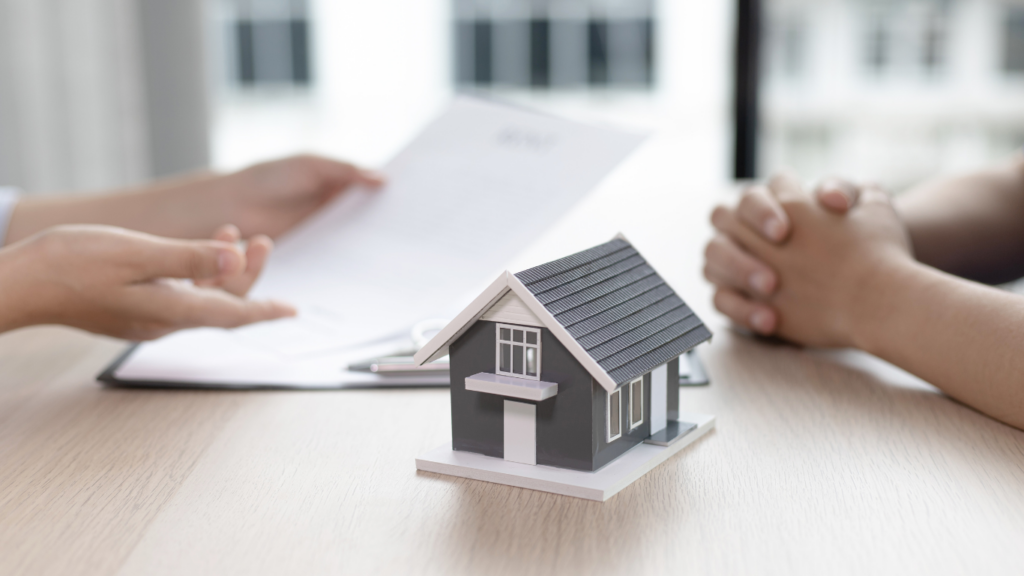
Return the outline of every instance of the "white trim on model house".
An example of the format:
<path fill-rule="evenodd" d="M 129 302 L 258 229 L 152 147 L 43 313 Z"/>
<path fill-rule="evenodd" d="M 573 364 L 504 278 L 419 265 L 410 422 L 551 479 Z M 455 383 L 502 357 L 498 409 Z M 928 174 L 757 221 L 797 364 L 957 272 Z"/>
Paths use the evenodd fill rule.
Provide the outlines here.
<path fill-rule="evenodd" d="M 506 324 L 496 324 L 495 374 L 532 380 L 540 380 L 541 354 L 541 330 L 522 326 Z"/>
<path fill-rule="evenodd" d="M 421 366 L 448 354 L 448 346 L 457 339 L 510 291 L 515 293 L 520 300 L 551 333 L 606 391 L 614 390 L 618 387 L 609 375 L 544 307 L 514 275 L 507 271 L 502 274 L 469 305 L 414 355 L 414 363 Z"/>
<path fill-rule="evenodd" d="M 645 422 L 644 421 L 643 391 L 644 387 L 644 376 L 640 377 L 629 382 L 630 394 L 630 404 L 628 412 L 630 432 Z"/>
<path fill-rule="evenodd" d="M 608 444 L 622 436 L 622 388 L 620 387 L 613 391 L 606 393 L 606 436 Z M 614 421 L 612 418 L 613 408 L 612 410 L 613 403 L 616 407 Z M 617 433 L 613 434 L 613 423 L 614 422 Z"/>

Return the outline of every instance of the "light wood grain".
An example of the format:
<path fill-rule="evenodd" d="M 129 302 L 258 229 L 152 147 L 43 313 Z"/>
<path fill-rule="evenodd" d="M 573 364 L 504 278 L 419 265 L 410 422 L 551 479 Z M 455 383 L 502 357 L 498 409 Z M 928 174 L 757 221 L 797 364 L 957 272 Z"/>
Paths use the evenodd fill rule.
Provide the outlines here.
<path fill-rule="evenodd" d="M 716 381 L 711 387 L 681 390 L 685 409 L 718 414 L 719 428 L 604 504 L 414 471 L 414 456 L 449 438 L 447 393 L 440 390 L 239 393 L 110 390 L 90 380 L 118 349 L 118 344 L 52 327 L 0 336 L 0 411 L 0 574 L 537 573 L 621 573 L 634 567 L 645 573 L 853 573 L 901 571 L 939 573 L 1019 573 L 1024 567 L 1024 435 L 947 399 L 908 377 L 858 353 L 813 353 L 752 341 L 721 329 L 704 357 Z"/>
<path fill-rule="evenodd" d="M 698 277 L 710 198 L 677 192 L 712 184 L 662 168 L 656 180 L 636 176 L 671 164 L 671 157 L 658 153 L 639 157 L 522 257 L 525 266 L 606 240 L 620 229 L 707 320 L 717 334 L 703 355 L 714 383 L 709 387 L 681 389 L 682 410 L 716 415 L 718 428 L 603 504 L 415 471 L 414 457 L 450 438 L 448 393 L 443 390 L 296 392 L 197 392 L 113 390 L 101 387 L 92 379 L 122 348 L 117 342 L 58 328 L 34 328 L 0 336 L 0 574 L 224 575 L 229 574 L 870 574 L 874 573 L 1021 574 L 1024 566 L 1024 434 L 949 400 L 911 376 L 860 353 L 814 352 L 752 340 L 725 329 L 708 307 L 709 288 Z"/>

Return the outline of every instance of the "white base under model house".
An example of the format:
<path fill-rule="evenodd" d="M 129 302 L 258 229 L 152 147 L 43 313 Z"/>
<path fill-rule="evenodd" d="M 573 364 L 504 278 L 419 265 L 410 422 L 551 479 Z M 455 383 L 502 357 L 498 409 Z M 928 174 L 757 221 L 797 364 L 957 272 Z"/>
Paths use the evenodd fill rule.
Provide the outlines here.
<path fill-rule="evenodd" d="M 627 241 L 621 238 L 516 274 L 505 272 L 417 354 L 415 361 L 421 365 L 448 354 L 450 358 L 452 443 L 418 459 L 418 468 L 603 500 L 713 426 L 713 417 L 696 415 L 680 418 L 678 377 L 680 356 L 712 336 L 703 323 Z M 568 487 L 571 475 L 606 487 L 586 494 L 549 487 L 539 478 L 557 474 Z M 620 457 L 632 464 L 612 466 Z"/>

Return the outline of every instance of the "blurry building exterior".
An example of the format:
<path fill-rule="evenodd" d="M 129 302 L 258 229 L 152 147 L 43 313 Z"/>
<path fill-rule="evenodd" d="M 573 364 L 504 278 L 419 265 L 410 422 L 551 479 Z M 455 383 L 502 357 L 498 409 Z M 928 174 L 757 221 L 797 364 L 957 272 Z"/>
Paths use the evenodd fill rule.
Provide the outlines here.
<path fill-rule="evenodd" d="M 722 162 L 697 161 L 703 171 L 725 174 L 728 154 L 729 51 L 733 0 L 678 2 L 674 0 L 375 0 L 371 2 L 339 2 L 335 0 L 208 0 L 214 83 L 213 145 L 215 166 L 226 169 L 297 150 L 310 150 L 372 164 L 382 163 L 457 92 L 472 92 L 570 116 L 662 131 L 667 126 L 700 142 L 700 150 Z"/>
<path fill-rule="evenodd" d="M 654 82 L 655 38 L 657 17 L 653 0 L 538 0 L 513 2 L 506 0 L 453 0 L 455 79 L 459 85 L 484 87 L 497 86 L 542 89 L 571 89 L 613 87 L 649 88 Z"/>
<path fill-rule="evenodd" d="M 765 0 L 765 80 L 762 92 L 761 171 L 790 167 L 809 177 L 840 174 L 877 180 L 898 189 L 928 176 L 971 168 L 1000 159 L 1024 144 L 1024 2 L 1013 0 Z"/>
<path fill-rule="evenodd" d="M 219 79 L 229 90 L 301 90 L 310 86 L 312 80 L 311 25 L 307 0 L 218 0 L 212 4 L 211 17 L 219 34 L 217 66 Z"/>

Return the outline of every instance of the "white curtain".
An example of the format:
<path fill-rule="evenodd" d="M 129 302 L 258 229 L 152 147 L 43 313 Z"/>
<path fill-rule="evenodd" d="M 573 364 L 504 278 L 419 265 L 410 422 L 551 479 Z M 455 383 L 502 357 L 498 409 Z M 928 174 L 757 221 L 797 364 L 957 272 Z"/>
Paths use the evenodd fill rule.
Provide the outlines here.
<path fill-rule="evenodd" d="M 149 175 L 144 80 L 135 0 L 0 0 L 0 184 L 15 185 L 30 193 L 83 190 L 121 186 L 140 181 Z"/>

